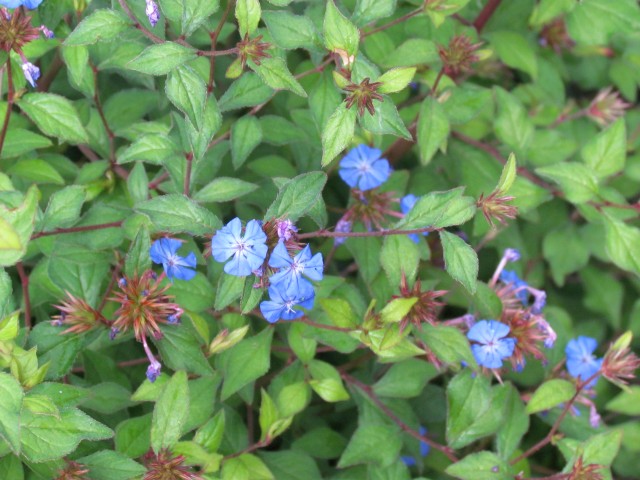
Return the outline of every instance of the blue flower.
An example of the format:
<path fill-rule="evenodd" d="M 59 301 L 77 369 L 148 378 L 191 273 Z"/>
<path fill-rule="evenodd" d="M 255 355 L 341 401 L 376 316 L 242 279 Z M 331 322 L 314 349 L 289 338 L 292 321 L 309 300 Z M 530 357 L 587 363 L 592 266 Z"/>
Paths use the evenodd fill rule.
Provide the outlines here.
<path fill-rule="evenodd" d="M 419 199 L 419 198 L 412 194 L 408 194 L 401 199 L 400 204 L 401 211 L 405 216 L 409 213 Z M 415 243 L 419 243 L 420 239 L 419 234 L 409 234 L 408 237 Z M 429 232 L 425 232 L 421 235 L 428 236 Z"/>
<path fill-rule="evenodd" d="M 272 284 L 268 289 L 270 300 L 261 302 L 260 307 L 261 312 L 265 318 L 270 323 L 276 323 L 279 319 L 288 320 L 292 320 L 303 316 L 303 311 L 294 309 L 298 306 L 309 310 L 313 308 L 315 293 L 312 285 L 302 278 L 298 283 L 287 284 L 283 282 L 276 284 Z"/>
<path fill-rule="evenodd" d="M 417 462 L 415 458 L 411 456 L 401 456 L 402 461 L 407 467 L 415 466 Z M 426 457 L 430 451 L 430 447 L 425 441 L 420 441 L 420 454 L 422 457 Z M 420 425 L 419 430 L 420 435 L 425 436 L 427 432 L 426 428 Z"/>
<path fill-rule="evenodd" d="M 25 77 L 28 82 L 32 87 L 36 87 L 36 82 L 40 77 L 40 71 L 38 67 L 28 61 L 24 60 L 21 66 Z"/>
<path fill-rule="evenodd" d="M 181 257 L 176 253 L 183 243 L 178 240 L 169 238 L 162 238 L 153 242 L 150 251 L 150 256 L 152 261 L 157 264 L 162 264 L 167 277 L 171 280 L 175 278 L 182 280 L 191 280 L 196 274 L 195 270 L 191 270 L 196 267 L 196 259 L 195 255 L 192 251 L 185 257 Z"/>
<path fill-rule="evenodd" d="M 16 8 L 20 6 L 24 6 L 29 9 L 35 9 L 41 4 L 43 0 L 0 0 L 0 5 L 9 8 Z"/>
<path fill-rule="evenodd" d="M 565 351 L 567 357 L 566 364 L 568 372 L 572 377 L 577 378 L 584 382 L 600 370 L 604 359 L 597 359 L 593 353 L 597 347 L 597 341 L 591 337 L 579 336 L 577 339 L 573 339 L 568 342 Z M 588 388 L 593 387 L 597 381 L 597 376 L 589 383 Z"/>
<path fill-rule="evenodd" d="M 323 276 L 323 261 L 322 254 L 318 253 L 312 256 L 309 245 L 307 245 L 292 259 L 287 249 L 281 240 L 274 249 L 269 260 L 269 266 L 280 269 L 281 270 L 270 277 L 271 283 L 275 284 L 285 282 L 287 286 L 292 283 L 299 283 L 302 274 L 310 279 L 316 281 L 322 280 Z"/>
<path fill-rule="evenodd" d="M 383 184 L 389 177 L 391 170 L 388 160 L 381 157 L 382 153 L 380 150 L 364 145 L 360 145 L 352 150 L 340 161 L 340 165 L 339 176 L 352 188 L 358 188 L 363 191 L 375 188 Z"/>
<path fill-rule="evenodd" d="M 516 342 L 515 338 L 505 338 L 509 333 L 510 329 L 508 325 L 502 323 L 494 320 L 481 320 L 472 326 L 467 335 L 468 339 L 478 343 L 472 344 L 472 350 L 477 363 L 482 366 L 489 368 L 498 368 L 502 367 L 502 360 L 509 357 L 513 354 Z"/>
<path fill-rule="evenodd" d="M 268 250 L 266 243 L 267 239 L 259 221 L 251 220 L 247 224 L 243 235 L 240 219 L 236 217 L 216 233 L 212 240 L 211 249 L 213 258 L 219 262 L 225 262 L 232 256 L 232 260 L 225 265 L 224 272 L 236 276 L 247 276 L 262 266 Z"/>
<path fill-rule="evenodd" d="M 515 271 L 503 270 L 500 274 L 500 279 L 504 284 L 508 285 L 512 285 L 512 289 L 516 290 L 515 296 L 520 300 L 522 304 L 526 306 L 528 303 L 528 289 L 527 291 L 528 284 L 524 280 L 520 279 Z"/>

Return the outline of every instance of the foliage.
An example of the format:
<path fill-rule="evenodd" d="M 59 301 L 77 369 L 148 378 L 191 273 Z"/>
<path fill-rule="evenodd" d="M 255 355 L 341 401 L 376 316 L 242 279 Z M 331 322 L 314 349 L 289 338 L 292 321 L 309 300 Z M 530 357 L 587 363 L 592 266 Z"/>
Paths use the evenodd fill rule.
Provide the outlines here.
<path fill-rule="evenodd" d="M 640 117 L 637 108 L 640 8 L 635 0 L 44 0 L 0 0 L 0 88 L 0 331 L 0 477 L 15 480 L 233 479 L 568 479 L 637 478 L 640 388 L 634 384 L 640 331 L 640 201 Z"/>

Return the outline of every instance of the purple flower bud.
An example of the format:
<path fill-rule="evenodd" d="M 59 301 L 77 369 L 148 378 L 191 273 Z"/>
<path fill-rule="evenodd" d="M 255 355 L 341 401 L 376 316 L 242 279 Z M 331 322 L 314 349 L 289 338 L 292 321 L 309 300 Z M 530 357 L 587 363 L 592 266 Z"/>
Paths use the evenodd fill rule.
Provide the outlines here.
<path fill-rule="evenodd" d="M 546 304 L 546 293 L 541 290 L 534 293 L 534 302 L 531 308 L 531 312 L 536 315 L 539 315 Z"/>
<path fill-rule="evenodd" d="M 340 233 L 347 233 L 351 232 L 352 226 L 352 222 L 344 219 L 340 219 L 337 223 L 335 228 L 335 232 Z M 334 242 L 334 246 L 338 246 L 344 243 L 347 237 L 335 237 Z"/>
<path fill-rule="evenodd" d="M 153 383 L 160 376 L 161 372 L 161 364 L 158 362 L 154 362 L 148 366 L 146 373 L 146 375 L 149 381 Z"/>
<path fill-rule="evenodd" d="M 600 424 L 601 418 L 596 409 L 595 405 L 591 404 L 590 406 L 590 410 L 589 421 L 592 427 L 594 428 L 598 428 Z"/>
<path fill-rule="evenodd" d="M 298 231 L 297 227 L 291 221 L 287 219 L 288 220 L 277 221 L 277 233 L 279 238 L 285 241 L 287 241 L 291 239 L 294 233 Z"/>
<path fill-rule="evenodd" d="M 141 292 L 142 296 L 146 297 L 147 296 L 149 295 L 149 290 L 146 289 Z"/>
<path fill-rule="evenodd" d="M 119 329 L 114 327 L 115 328 L 111 328 L 109 335 L 111 341 L 112 340 L 113 341 L 118 334 L 120 330 Z"/>
<path fill-rule="evenodd" d="M 44 25 L 41 25 L 39 28 L 41 32 L 42 32 L 44 36 L 50 39 L 54 38 L 54 33 Z"/>
<path fill-rule="evenodd" d="M 51 321 L 51 325 L 55 327 L 59 327 L 63 325 L 63 323 L 62 319 L 56 319 Z"/>
<path fill-rule="evenodd" d="M 28 82 L 32 87 L 36 87 L 36 82 L 40 76 L 40 69 L 28 61 L 24 60 L 22 65 L 22 69 L 25 77 Z"/>
<path fill-rule="evenodd" d="M 507 261 L 512 262 L 518 261 L 521 257 L 520 253 L 517 249 L 507 248 L 504 253 L 504 257 Z"/>
<path fill-rule="evenodd" d="M 147 16 L 152 27 L 155 27 L 159 20 L 160 16 L 158 7 L 154 0 L 146 0 L 146 7 L 145 12 Z"/>
<path fill-rule="evenodd" d="M 118 285 L 121 287 L 125 287 L 127 284 L 127 282 L 126 278 L 123 277 L 118 280 Z"/>
<path fill-rule="evenodd" d="M 175 324 L 179 323 L 180 319 L 178 315 L 174 314 L 167 316 L 167 320 L 169 324 Z"/>

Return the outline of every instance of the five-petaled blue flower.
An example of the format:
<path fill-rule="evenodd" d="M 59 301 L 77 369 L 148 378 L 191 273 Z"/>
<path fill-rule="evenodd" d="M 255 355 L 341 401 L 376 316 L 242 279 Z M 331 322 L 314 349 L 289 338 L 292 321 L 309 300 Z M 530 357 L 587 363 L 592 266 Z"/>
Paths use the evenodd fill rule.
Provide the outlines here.
<path fill-rule="evenodd" d="M 303 311 L 294 308 L 301 307 L 307 309 L 313 309 L 315 294 L 313 287 L 308 281 L 302 279 L 297 283 L 292 283 L 287 285 L 286 282 L 271 284 L 268 291 L 271 300 L 261 301 L 260 308 L 262 314 L 269 323 L 276 323 L 279 319 L 288 320 L 292 320 L 303 316 Z"/>
<path fill-rule="evenodd" d="M 525 307 L 528 303 L 528 299 L 529 293 L 527 289 L 528 285 L 524 280 L 520 279 L 515 271 L 503 270 L 500 274 L 500 279 L 504 284 L 508 285 L 512 285 L 512 288 L 516 291 L 515 295 Z"/>
<path fill-rule="evenodd" d="M 381 157 L 382 153 L 381 151 L 363 144 L 351 150 L 347 154 L 340 162 L 339 176 L 351 187 L 359 189 L 363 191 L 375 188 L 384 183 L 389 177 L 391 170 L 388 160 Z"/>
<path fill-rule="evenodd" d="M 223 268 L 226 273 L 236 276 L 247 276 L 262 266 L 268 250 L 266 243 L 267 237 L 263 230 L 259 221 L 251 219 L 247 224 L 243 235 L 241 220 L 236 217 L 216 233 L 212 240 L 211 249 L 213 258 L 220 263 L 232 258 Z"/>
<path fill-rule="evenodd" d="M 270 282 L 273 284 L 284 282 L 287 286 L 291 284 L 298 284 L 302 274 L 314 281 L 320 281 L 323 277 L 323 259 L 321 253 L 312 254 L 308 244 L 295 257 L 291 257 L 283 241 L 280 241 L 274 249 L 269 260 L 269 266 L 281 270 L 270 277 Z"/>
<path fill-rule="evenodd" d="M 604 359 L 597 359 L 593 353 L 597 347 L 597 341 L 591 337 L 579 336 L 577 339 L 573 339 L 568 342 L 565 351 L 567 357 L 566 364 L 568 372 L 572 377 L 577 378 L 584 382 L 598 372 L 601 368 Z M 588 388 L 593 387 L 597 381 L 597 376 L 588 384 Z"/>
<path fill-rule="evenodd" d="M 401 199 L 400 204 L 401 211 L 405 216 L 409 213 L 419 199 L 419 198 L 412 194 L 408 194 Z M 421 237 L 417 234 L 409 234 L 408 237 L 415 243 L 419 243 Z M 421 234 L 424 236 L 428 236 L 429 232 L 425 232 Z"/>
<path fill-rule="evenodd" d="M 425 441 L 420 441 L 420 445 L 419 448 L 421 457 L 426 457 L 430 451 L 430 447 Z M 404 464 L 410 467 L 414 466 L 418 463 L 415 458 L 411 456 L 401 456 L 401 459 Z M 427 432 L 426 428 L 420 425 L 419 430 L 420 435 L 425 436 Z"/>
<path fill-rule="evenodd" d="M 183 243 L 178 240 L 169 238 L 161 238 L 153 243 L 150 249 L 150 256 L 152 261 L 157 264 L 162 264 L 167 277 L 171 280 L 175 278 L 182 280 L 191 280 L 196 274 L 195 269 L 197 261 L 195 254 L 191 252 L 185 257 L 181 257 L 176 253 Z"/>
<path fill-rule="evenodd" d="M 31 86 L 35 88 L 37 80 L 40 78 L 40 69 L 33 64 L 25 60 L 22 64 L 21 67 L 23 71 L 25 78 Z"/>
<path fill-rule="evenodd" d="M 24 6 L 29 9 L 35 9 L 41 4 L 43 0 L 0 0 L 0 5 L 9 8 L 16 8 L 20 6 Z"/>
<path fill-rule="evenodd" d="M 467 338 L 477 343 L 472 344 L 472 351 L 478 364 L 487 368 L 498 368 L 502 367 L 502 360 L 509 357 L 513 354 L 516 342 L 515 338 L 506 338 L 510 331 L 509 325 L 493 320 L 480 320 L 472 326 L 467 334 Z"/>

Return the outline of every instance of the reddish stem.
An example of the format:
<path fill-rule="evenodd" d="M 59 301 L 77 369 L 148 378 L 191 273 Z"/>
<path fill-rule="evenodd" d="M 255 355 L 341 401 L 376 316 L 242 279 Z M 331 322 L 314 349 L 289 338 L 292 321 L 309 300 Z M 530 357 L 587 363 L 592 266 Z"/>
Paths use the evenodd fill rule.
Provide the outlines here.
<path fill-rule="evenodd" d="M 189 152 L 185 154 L 186 164 L 183 193 L 187 196 L 189 196 L 190 190 L 190 185 L 192 169 L 193 152 Z"/>
<path fill-rule="evenodd" d="M 501 3 L 502 0 L 488 0 L 487 4 L 479 14 L 473 23 L 473 25 L 479 33 L 480 33 L 495 11 Z"/>
<path fill-rule="evenodd" d="M 398 24 L 403 22 L 423 12 L 423 8 L 418 8 L 398 18 L 380 26 L 366 32 L 361 32 L 361 39 L 366 37 L 387 29 Z"/>
<path fill-rule="evenodd" d="M 14 88 L 12 76 L 12 70 L 11 61 L 10 57 L 6 60 L 7 71 L 8 87 L 7 94 L 7 109 L 5 115 L 4 121 L 0 133 L 0 154 L 3 148 L 7 133 L 14 102 Z"/>
<path fill-rule="evenodd" d="M 339 238 L 362 237 L 379 237 L 393 235 L 400 235 L 417 234 L 434 231 L 439 229 L 432 227 L 426 227 L 422 228 L 405 230 L 399 229 L 392 229 L 375 231 L 357 232 L 333 232 L 325 229 L 298 235 L 297 239 L 318 238 Z"/>
<path fill-rule="evenodd" d="M 85 231 L 90 231 L 103 229 L 108 228 L 117 228 L 122 225 L 123 221 L 117 221 L 108 223 L 92 225 L 66 228 L 60 228 L 47 232 L 40 232 L 36 233 L 31 236 L 31 240 L 33 240 L 41 237 L 59 234 L 73 233 Z"/>

